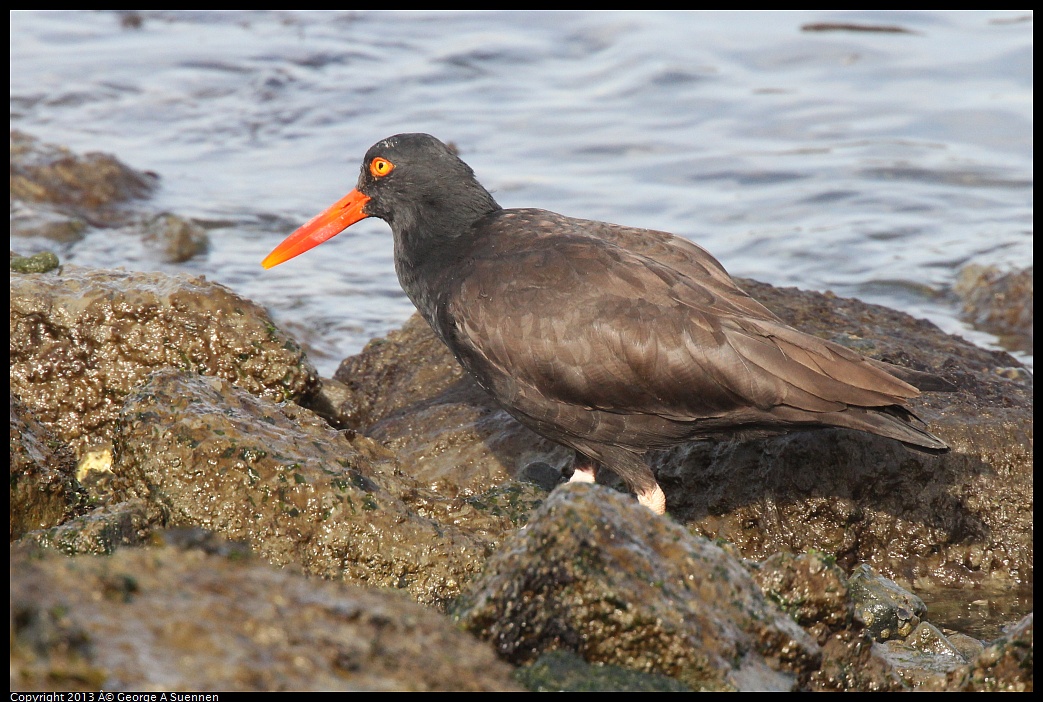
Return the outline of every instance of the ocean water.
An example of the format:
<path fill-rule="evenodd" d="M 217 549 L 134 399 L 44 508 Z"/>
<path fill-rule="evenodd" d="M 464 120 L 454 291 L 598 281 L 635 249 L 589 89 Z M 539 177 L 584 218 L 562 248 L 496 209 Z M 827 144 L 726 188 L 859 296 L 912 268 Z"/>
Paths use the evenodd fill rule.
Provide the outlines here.
<path fill-rule="evenodd" d="M 950 287 L 968 262 L 1016 269 L 1032 265 L 1033 30 L 1031 15 L 1011 11 L 533 12 L 161 11 L 13 11 L 11 18 L 11 126 L 79 152 L 106 151 L 134 167 L 159 173 L 162 186 L 147 206 L 204 222 L 212 241 L 209 253 L 182 264 L 163 264 L 128 231 L 96 229 L 72 245 L 12 238 L 11 247 L 25 254 L 51 247 L 67 263 L 203 274 L 266 306 L 279 324 L 300 338 L 325 376 L 370 339 L 399 326 L 413 310 L 394 277 L 389 229 L 369 219 L 318 249 L 266 272 L 259 262 L 286 234 L 353 188 L 362 156 L 372 142 L 402 131 L 425 131 L 452 142 L 504 207 L 541 207 L 574 216 L 673 231 L 708 247 L 734 275 L 854 297 L 903 310 L 986 347 L 998 340 L 963 323 Z M 806 31 L 815 22 L 899 27 L 902 32 Z"/>

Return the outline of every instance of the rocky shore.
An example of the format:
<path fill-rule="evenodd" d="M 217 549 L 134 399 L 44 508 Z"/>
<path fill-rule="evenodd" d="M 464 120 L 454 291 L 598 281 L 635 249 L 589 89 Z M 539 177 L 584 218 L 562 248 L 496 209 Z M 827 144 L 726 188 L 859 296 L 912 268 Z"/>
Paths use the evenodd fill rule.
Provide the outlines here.
<path fill-rule="evenodd" d="M 562 484 L 570 457 L 493 406 L 418 317 L 343 362 L 333 378 L 320 378 L 295 340 L 275 325 L 264 309 L 219 283 L 189 276 L 93 269 L 64 264 L 52 254 L 27 257 L 12 252 L 10 277 L 11 487 L 11 690 L 866 690 L 1032 690 L 1032 614 L 1011 613 L 1003 630 L 982 638 L 932 621 L 931 592 L 963 592 L 968 603 L 1031 589 L 1033 575 L 1032 376 L 1009 354 L 981 349 L 900 312 L 835 296 L 742 281 L 746 289 L 789 323 L 873 357 L 943 376 L 959 388 L 956 393 L 926 393 L 913 408 L 953 450 L 944 456 L 920 454 L 891 441 L 854 431 L 827 430 L 688 445 L 653 457 L 670 513 L 657 518 L 615 485 Z M 11 132 L 12 246 L 24 235 L 61 240 L 95 226 L 136 228 L 170 261 L 206 251 L 205 233 L 174 214 L 147 211 L 147 197 L 157 179 L 101 154 L 78 155 Z M 1008 314 L 1031 340 L 1031 274 L 1026 284 L 1004 288 L 1011 298 L 1028 288 L 1027 314 Z"/>

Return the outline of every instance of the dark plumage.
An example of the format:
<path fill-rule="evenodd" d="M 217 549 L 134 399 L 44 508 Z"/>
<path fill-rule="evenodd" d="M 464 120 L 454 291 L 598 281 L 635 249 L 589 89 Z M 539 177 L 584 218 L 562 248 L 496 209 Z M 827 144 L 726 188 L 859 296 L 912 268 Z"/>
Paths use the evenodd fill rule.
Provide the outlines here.
<path fill-rule="evenodd" d="M 946 443 L 926 431 L 905 404 L 923 389 L 951 390 L 952 386 L 940 378 L 869 359 L 841 346 L 793 329 L 739 288 L 716 259 L 696 244 L 668 233 L 571 218 L 539 209 L 502 209 L 475 178 L 472 170 L 436 138 L 423 134 L 401 134 L 376 143 L 366 154 L 357 189 L 286 239 L 263 263 L 271 267 L 328 239 L 364 217 L 378 217 L 390 223 L 394 237 L 396 271 L 406 294 L 463 366 L 496 401 L 528 428 L 578 451 L 575 479 L 591 480 L 598 462 L 620 474 L 644 504 L 661 514 L 666 500 L 642 456 L 646 450 L 745 430 L 776 431 L 821 427 L 844 427 L 889 437 L 921 450 L 946 451 Z"/>

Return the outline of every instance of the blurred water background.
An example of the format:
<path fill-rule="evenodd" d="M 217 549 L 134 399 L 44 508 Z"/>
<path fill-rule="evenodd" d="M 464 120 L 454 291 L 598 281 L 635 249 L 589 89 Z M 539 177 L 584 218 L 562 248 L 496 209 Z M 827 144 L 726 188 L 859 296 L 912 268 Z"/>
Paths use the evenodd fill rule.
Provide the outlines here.
<path fill-rule="evenodd" d="M 538 206 L 568 215 L 673 231 L 706 246 L 734 275 L 850 296 L 907 311 L 984 346 L 996 347 L 997 338 L 962 323 L 952 287 L 960 268 L 971 263 L 1018 269 L 1032 266 L 1033 41 L 1031 15 L 1012 11 L 535 12 L 247 11 L 38 11 L 11 12 L 11 127 L 79 152 L 102 151 L 162 178 L 150 206 L 197 220 L 210 230 L 210 251 L 183 264 L 164 263 L 125 230 L 98 229 L 69 244 L 11 238 L 20 253 L 55 248 L 65 263 L 204 274 L 269 308 L 279 324 L 301 339 L 324 376 L 371 338 L 399 326 L 413 310 L 394 276 L 390 233 L 385 223 L 369 219 L 321 248 L 267 272 L 258 263 L 286 234 L 353 188 L 365 149 L 386 135 L 421 130 L 452 142 L 504 207 Z M 837 25 L 896 30 L 856 32 Z"/>

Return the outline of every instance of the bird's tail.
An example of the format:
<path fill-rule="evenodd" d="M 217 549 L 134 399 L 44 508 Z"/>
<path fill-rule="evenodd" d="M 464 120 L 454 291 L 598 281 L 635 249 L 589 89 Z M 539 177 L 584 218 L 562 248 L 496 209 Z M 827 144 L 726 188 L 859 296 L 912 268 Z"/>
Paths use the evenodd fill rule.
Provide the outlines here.
<path fill-rule="evenodd" d="M 953 392 L 957 390 L 957 386 L 940 376 L 930 373 L 911 369 L 906 367 L 894 365 L 883 361 L 866 357 L 865 360 L 872 365 L 909 384 L 921 391 L 946 392 Z"/>
<path fill-rule="evenodd" d="M 896 405 L 887 407 L 867 409 L 851 407 L 843 411 L 831 414 L 830 419 L 832 424 L 862 431 L 897 440 L 915 449 L 933 453 L 945 453 L 950 449 L 945 442 L 925 429 L 925 425 L 915 414 L 903 407 Z"/>

